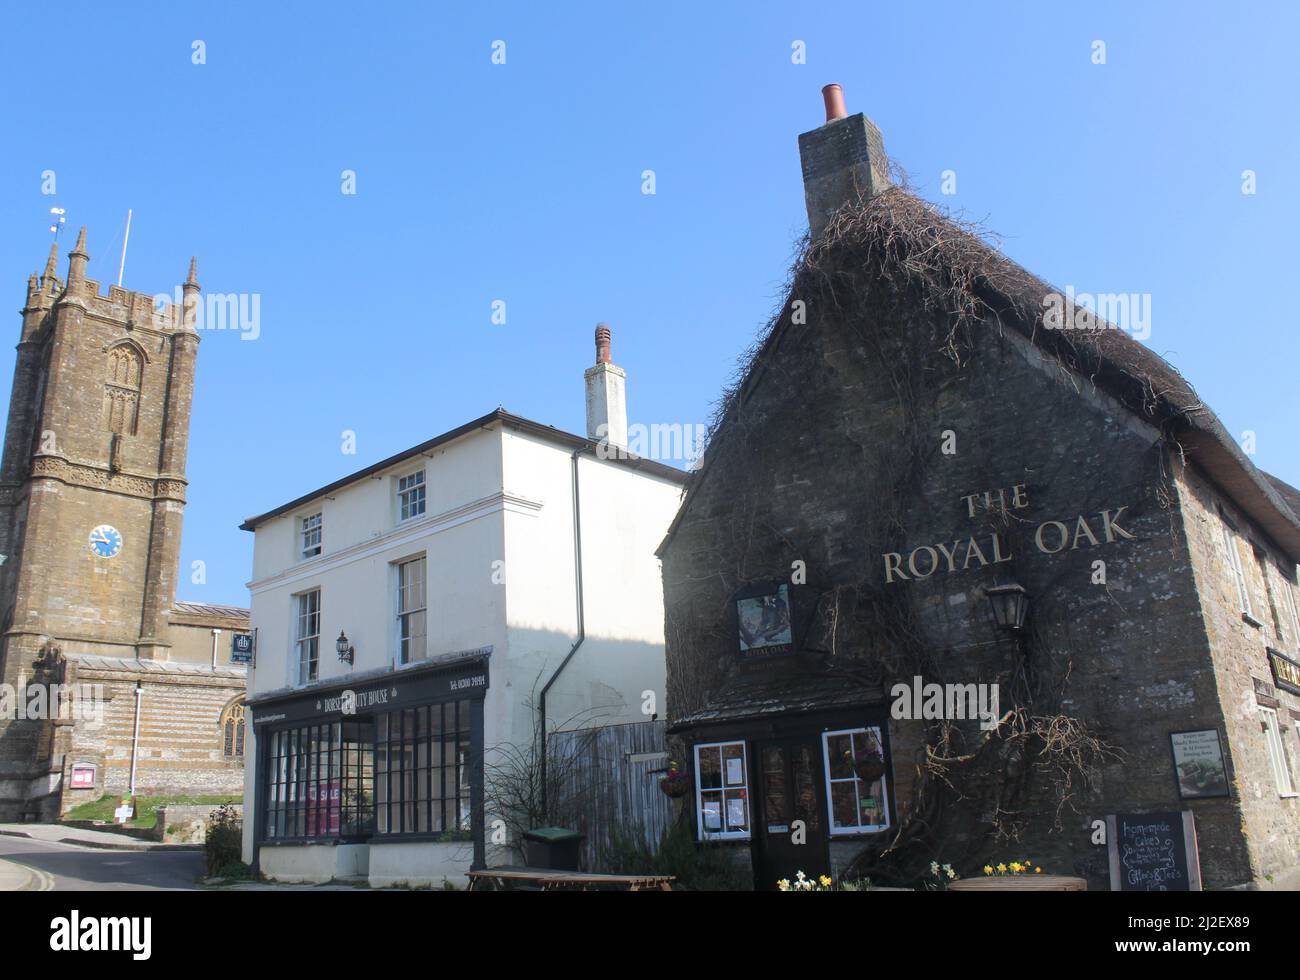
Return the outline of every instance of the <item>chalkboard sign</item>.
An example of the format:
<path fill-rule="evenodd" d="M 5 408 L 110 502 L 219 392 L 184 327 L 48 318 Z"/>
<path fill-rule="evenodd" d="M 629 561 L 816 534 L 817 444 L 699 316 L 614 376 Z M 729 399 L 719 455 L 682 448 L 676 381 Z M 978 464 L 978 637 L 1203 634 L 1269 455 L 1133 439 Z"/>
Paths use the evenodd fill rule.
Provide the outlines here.
<path fill-rule="evenodd" d="M 1200 891 L 1201 883 L 1194 819 L 1191 811 L 1106 816 L 1107 827 L 1111 889 L 1118 891 Z"/>

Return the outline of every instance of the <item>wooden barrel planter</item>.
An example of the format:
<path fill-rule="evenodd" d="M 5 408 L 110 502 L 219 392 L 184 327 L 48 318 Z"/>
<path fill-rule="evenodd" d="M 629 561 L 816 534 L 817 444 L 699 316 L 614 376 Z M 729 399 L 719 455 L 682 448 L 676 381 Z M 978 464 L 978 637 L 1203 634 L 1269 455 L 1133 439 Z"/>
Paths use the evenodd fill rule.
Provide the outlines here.
<path fill-rule="evenodd" d="M 960 879 L 948 885 L 947 891 L 1087 891 L 1087 882 L 1086 878 L 1067 876 L 1038 874 L 1023 875 L 989 876 L 977 878 Z"/>

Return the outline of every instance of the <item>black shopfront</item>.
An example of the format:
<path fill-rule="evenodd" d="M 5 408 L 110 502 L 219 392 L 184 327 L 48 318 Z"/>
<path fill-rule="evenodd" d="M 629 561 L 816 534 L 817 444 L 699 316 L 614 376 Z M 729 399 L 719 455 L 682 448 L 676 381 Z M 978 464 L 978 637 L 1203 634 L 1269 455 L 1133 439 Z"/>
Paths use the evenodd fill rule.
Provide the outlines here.
<path fill-rule="evenodd" d="M 484 865 L 483 802 L 484 697 L 488 687 L 488 657 L 484 656 L 403 670 L 249 702 L 257 743 L 254 823 L 258 847 L 300 844 L 347 843 L 411 840 L 473 841 L 475 868 Z"/>

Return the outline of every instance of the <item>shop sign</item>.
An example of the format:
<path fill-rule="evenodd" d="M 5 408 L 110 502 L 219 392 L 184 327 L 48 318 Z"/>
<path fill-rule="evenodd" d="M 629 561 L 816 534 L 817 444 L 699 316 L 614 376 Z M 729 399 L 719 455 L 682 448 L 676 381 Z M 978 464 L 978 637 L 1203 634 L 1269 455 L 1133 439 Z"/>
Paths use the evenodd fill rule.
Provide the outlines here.
<path fill-rule="evenodd" d="M 1269 649 L 1267 652 L 1276 686 L 1292 693 L 1300 694 L 1300 663 L 1285 656 L 1275 650 Z"/>

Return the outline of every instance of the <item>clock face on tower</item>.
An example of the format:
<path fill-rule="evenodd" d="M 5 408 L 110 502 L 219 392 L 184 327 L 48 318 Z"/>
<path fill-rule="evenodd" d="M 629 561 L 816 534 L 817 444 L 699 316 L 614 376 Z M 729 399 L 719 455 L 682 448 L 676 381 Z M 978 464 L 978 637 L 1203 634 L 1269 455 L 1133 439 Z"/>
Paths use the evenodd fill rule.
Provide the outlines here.
<path fill-rule="evenodd" d="M 97 527 L 90 533 L 89 542 L 91 550 L 101 558 L 112 558 L 118 555 L 123 545 L 122 535 L 111 525 L 104 524 Z"/>

